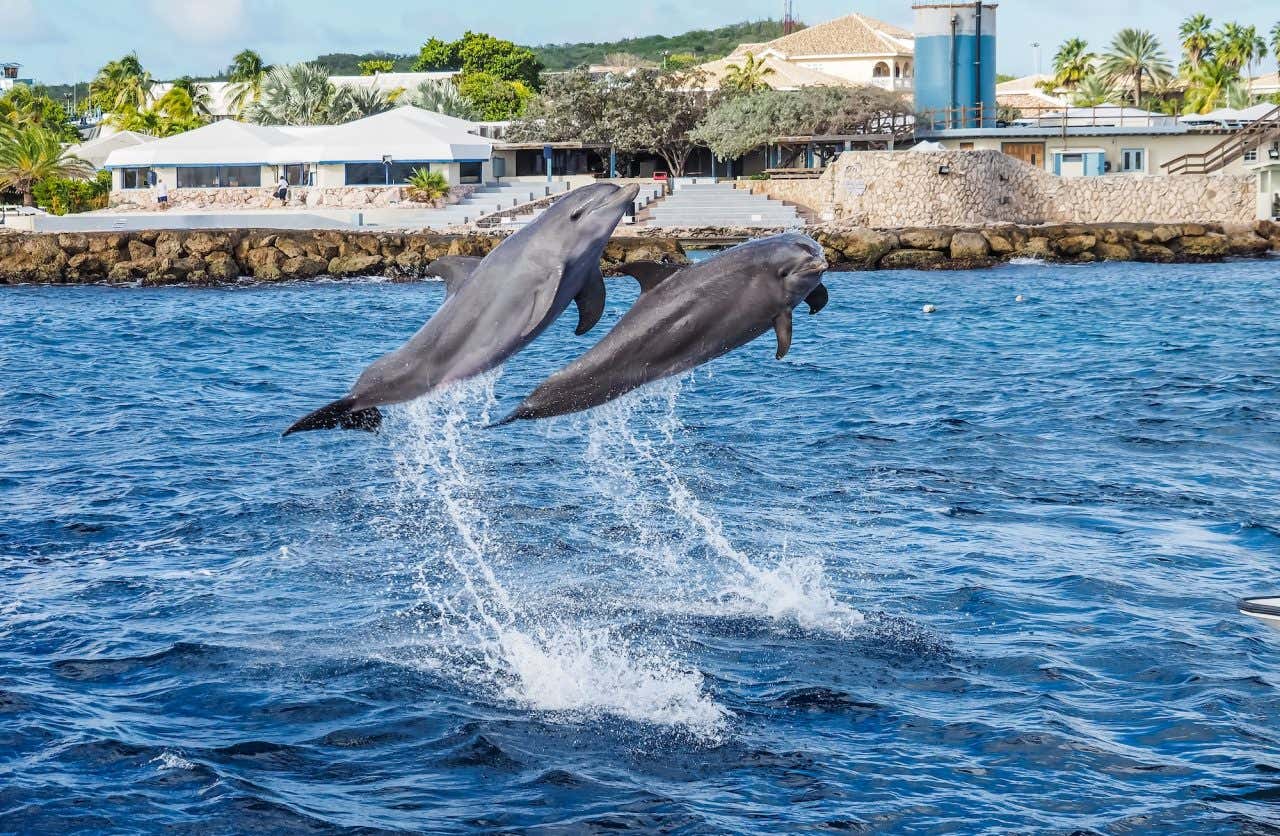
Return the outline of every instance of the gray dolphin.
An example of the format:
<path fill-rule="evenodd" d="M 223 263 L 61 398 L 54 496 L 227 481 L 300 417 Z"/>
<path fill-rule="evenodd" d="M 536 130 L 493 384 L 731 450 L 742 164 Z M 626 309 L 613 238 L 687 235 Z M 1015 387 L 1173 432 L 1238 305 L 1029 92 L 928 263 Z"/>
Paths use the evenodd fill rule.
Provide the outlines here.
<path fill-rule="evenodd" d="M 792 233 L 750 241 L 688 268 L 650 263 L 627 265 L 621 269 L 638 278 L 643 290 L 638 300 L 598 344 L 541 384 L 499 425 L 522 419 L 539 419 L 576 412 L 601 405 L 643 385 L 681 373 L 730 352 L 773 328 L 778 335 L 777 359 L 786 356 L 792 337 L 792 311 L 802 300 L 809 302 L 811 315 L 826 305 L 828 294 L 820 279 L 828 267 L 821 245 L 808 236 Z"/>
<path fill-rule="evenodd" d="M 433 317 L 400 348 L 383 356 L 364 371 L 346 396 L 298 420 L 283 434 L 331 428 L 377 430 L 382 420 L 377 406 L 408 402 L 444 385 L 470 378 L 497 367 L 536 338 L 576 299 L 579 311 L 578 334 L 584 334 L 597 324 L 605 305 L 605 289 L 599 266 L 604 247 L 625 212 L 631 207 L 639 187 L 599 183 L 580 188 L 559 199 L 531 224 L 504 240 L 482 260 L 448 256 L 431 264 L 432 271 L 444 279 L 447 297 Z"/>

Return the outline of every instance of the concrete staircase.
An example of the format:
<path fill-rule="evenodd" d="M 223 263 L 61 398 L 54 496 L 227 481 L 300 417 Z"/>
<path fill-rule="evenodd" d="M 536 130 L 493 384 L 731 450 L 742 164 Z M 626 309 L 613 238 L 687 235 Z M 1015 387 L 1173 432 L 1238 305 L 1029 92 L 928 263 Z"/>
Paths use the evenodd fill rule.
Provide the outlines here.
<path fill-rule="evenodd" d="M 661 197 L 665 190 L 665 186 L 658 184 L 653 185 L 643 184 L 634 202 L 632 217 L 651 203 Z M 530 223 L 546 210 L 547 206 L 541 206 L 526 213 L 504 219 L 495 227 L 506 230 L 512 230 L 522 228 Z M 620 228 L 624 228 L 628 222 L 628 218 L 624 218 Z"/>
<path fill-rule="evenodd" d="M 474 223 L 482 217 L 557 193 L 567 192 L 571 185 L 566 181 L 555 181 L 551 183 L 532 184 L 525 182 L 494 184 L 486 184 L 458 203 L 438 209 L 409 210 L 403 209 L 379 210 L 368 210 L 364 213 L 366 225 L 392 224 L 399 226 L 428 227 L 436 229 Z"/>
<path fill-rule="evenodd" d="M 794 207 L 742 190 L 735 189 L 731 183 L 683 185 L 671 196 L 654 205 L 650 212 L 649 227 L 741 227 L 786 228 L 803 226 L 803 221 Z"/>

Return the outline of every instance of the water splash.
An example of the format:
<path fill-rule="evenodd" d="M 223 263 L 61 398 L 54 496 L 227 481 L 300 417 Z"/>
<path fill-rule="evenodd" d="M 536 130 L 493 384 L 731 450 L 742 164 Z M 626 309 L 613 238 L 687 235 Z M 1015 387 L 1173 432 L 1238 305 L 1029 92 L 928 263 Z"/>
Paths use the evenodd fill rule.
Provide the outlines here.
<path fill-rule="evenodd" d="M 495 403 L 493 373 L 410 404 L 389 429 L 400 499 L 396 521 L 417 520 L 406 528 L 418 547 L 429 542 L 437 547 L 414 567 L 414 589 L 430 614 L 419 618 L 416 628 L 429 639 L 430 666 L 500 698 L 536 710 L 570 718 L 606 714 L 646 723 L 680 726 L 705 739 L 717 739 L 729 714 L 704 692 L 702 675 L 679 664 L 673 656 L 626 639 L 614 627 L 589 624 L 590 611 L 580 616 L 567 615 L 537 590 L 514 589 L 503 571 L 509 550 L 485 507 L 493 482 L 480 455 L 486 446 L 475 437 L 489 421 Z"/>
<path fill-rule="evenodd" d="M 865 618 L 859 611 L 839 601 L 831 590 L 822 561 L 814 557 L 782 557 L 771 567 L 761 567 L 730 541 L 720 520 L 704 508 L 674 464 L 684 427 L 675 408 L 686 376 L 667 380 L 586 415 L 588 436 L 587 459 L 607 497 L 620 502 L 619 513 L 641 532 L 635 554 L 648 559 L 649 568 L 678 573 L 680 591 L 710 596 L 721 613 L 753 616 L 794 623 L 804 629 L 828 631 L 846 635 L 863 625 Z M 683 549 L 652 525 L 654 500 L 635 500 L 647 496 L 637 464 L 648 465 L 665 496 L 665 507 L 683 521 L 717 563 L 713 577 L 699 584 L 687 565 L 699 558 L 688 548 Z M 635 430 L 651 416 L 659 445 Z"/>

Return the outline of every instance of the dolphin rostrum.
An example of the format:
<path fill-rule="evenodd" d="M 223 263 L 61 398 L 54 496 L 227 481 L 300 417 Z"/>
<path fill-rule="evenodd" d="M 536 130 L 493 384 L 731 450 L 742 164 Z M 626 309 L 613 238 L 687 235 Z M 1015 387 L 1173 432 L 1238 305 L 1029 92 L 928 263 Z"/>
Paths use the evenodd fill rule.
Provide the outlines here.
<path fill-rule="evenodd" d="M 579 316 L 577 334 L 584 334 L 597 324 L 605 305 L 605 290 L 599 264 L 606 243 L 626 211 L 631 207 L 639 187 L 598 183 L 577 189 L 562 197 L 525 228 L 508 237 L 484 258 L 446 257 L 433 262 L 429 271 L 443 278 L 447 296 L 433 317 L 401 347 L 381 357 L 363 372 L 346 396 L 298 420 L 283 434 L 331 428 L 376 430 L 382 421 L 378 406 L 407 402 L 450 383 L 461 381 L 495 368 L 529 344 L 576 300 Z"/>
<path fill-rule="evenodd" d="M 772 329 L 777 333 L 777 359 L 785 357 L 792 339 L 792 311 L 802 300 L 809 303 L 811 315 L 827 304 L 828 294 L 820 279 L 828 267 L 821 245 L 808 236 L 792 233 L 750 241 L 688 268 L 652 263 L 631 264 L 619 268 L 639 279 L 643 291 L 635 303 L 597 345 L 543 382 L 500 425 L 523 419 L 541 419 L 596 407 L 644 385 L 680 373 L 728 353 Z"/>

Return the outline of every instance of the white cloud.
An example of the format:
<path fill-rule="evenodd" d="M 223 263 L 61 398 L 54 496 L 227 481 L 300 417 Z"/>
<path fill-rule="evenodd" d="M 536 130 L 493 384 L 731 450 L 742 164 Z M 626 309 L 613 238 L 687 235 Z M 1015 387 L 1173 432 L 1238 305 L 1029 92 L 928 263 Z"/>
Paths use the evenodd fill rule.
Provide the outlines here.
<path fill-rule="evenodd" d="M 0 42 L 24 45 L 35 43 L 47 43 L 62 40 L 62 33 L 57 27 L 32 0 L 0 0 Z"/>
<path fill-rule="evenodd" d="M 151 0 L 149 5 L 153 14 L 169 29 L 176 39 L 189 42 L 210 43 L 220 43 L 242 32 L 245 26 L 245 10 L 243 0 Z"/>

